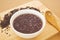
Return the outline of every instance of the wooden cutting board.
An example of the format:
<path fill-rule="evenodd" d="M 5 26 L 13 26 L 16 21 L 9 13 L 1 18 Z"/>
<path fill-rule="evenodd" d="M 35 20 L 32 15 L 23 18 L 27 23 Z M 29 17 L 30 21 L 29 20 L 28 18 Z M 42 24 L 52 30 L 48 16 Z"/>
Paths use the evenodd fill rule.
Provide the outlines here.
<path fill-rule="evenodd" d="M 8 29 L 3 29 L 3 30 L 2 32 L 0 27 L 0 40 L 45 40 L 55 34 L 59 32 L 51 25 L 46 21 L 46 26 L 45 27 L 41 33 L 41 34 L 34 38 L 30 39 L 24 39 L 16 35 L 12 29 L 11 30 L 10 25 Z M 12 8 L 8 10 L 4 11 L 0 13 L 0 20 L 3 19 L 4 15 L 8 13 L 9 12 L 14 9 L 28 7 L 26 6 L 34 7 L 40 10 L 43 14 L 44 15 L 46 11 L 48 11 L 50 10 L 41 3 L 42 2 L 36 1 L 32 1 L 25 4 L 21 5 L 20 5 L 14 8 Z"/>

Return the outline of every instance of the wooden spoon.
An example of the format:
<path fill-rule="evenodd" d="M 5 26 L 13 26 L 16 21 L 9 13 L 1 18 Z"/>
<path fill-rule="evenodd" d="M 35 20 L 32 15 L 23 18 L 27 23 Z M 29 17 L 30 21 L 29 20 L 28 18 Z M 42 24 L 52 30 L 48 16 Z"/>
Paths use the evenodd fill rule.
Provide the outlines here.
<path fill-rule="evenodd" d="M 60 25 L 59 27 L 57 22 L 59 21 L 56 21 L 56 19 L 54 15 L 49 11 L 46 11 L 45 16 L 48 23 L 50 24 L 59 31 L 60 31 Z"/>

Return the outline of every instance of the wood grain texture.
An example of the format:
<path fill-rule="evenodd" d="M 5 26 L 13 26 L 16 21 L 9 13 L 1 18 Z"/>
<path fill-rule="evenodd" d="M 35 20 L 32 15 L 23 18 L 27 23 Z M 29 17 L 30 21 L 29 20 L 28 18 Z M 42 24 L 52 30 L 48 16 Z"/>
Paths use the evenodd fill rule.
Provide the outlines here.
<path fill-rule="evenodd" d="M 17 6 L 23 4 L 27 3 L 28 2 L 33 0 L 0 0 L 0 12 L 4 11 Z M 60 0 L 38 0 L 41 2 L 53 12 L 59 17 L 60 20 Z"/>
<path fill-rule="evenodd" d="M 3 32 L 1 33 L 1 28 L 0 28 L 0 40 L 46 40 L 46 39 L 59 32 L 52 26 L 48 22 L 46 22 L 46 25 L 45 28 L 43 30 L 40 35 L 37 36 L 37 37 L 31 39 L 24 39 L 20 37 L 15 34 L 14 31 L 11 28 L 9 28 L 9 30 L 7 31 L 6 30 L 5 31 L 3 30 Z M 4 15 L 10 11 L 16 8 L 26 7 L 26 6 L 34 7 L 40 10 L 41 12 L 45 12 L 45 11 L 50 10 L 44 6 L 43 4 L 40 2 L 39 1 L 32 1 L 22 5 L 19 5 L 20 6 L 15 7 L 8 10 L 7 10 L 0 13 L 0 16 L 2 20 Z M 6 32 L 8 32 L 8 35 L 6 35 Z M 43 14 L 44 15 L 44 14 Z M 9 26 L 10 27 L 10 26 Z"/>
<path fill-rule="evenodd" d="M 48 40 L 60 40 L 60 32 L 47 39 Z"/>

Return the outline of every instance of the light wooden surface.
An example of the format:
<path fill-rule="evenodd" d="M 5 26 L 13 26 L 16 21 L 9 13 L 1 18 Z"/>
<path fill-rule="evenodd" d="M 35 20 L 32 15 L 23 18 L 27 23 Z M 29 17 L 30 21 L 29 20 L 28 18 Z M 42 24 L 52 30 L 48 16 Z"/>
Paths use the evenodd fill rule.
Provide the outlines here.
<path fill-rule="evenodd" d="M 60 32 L 47 39 L 48 40 L 60 40 Z"/>
<path fill-rule="evenodd" d="M 46 22 L 46 25 L 43 31 L 41 33 L 39 36 L 36 37 L 37 38 L 29 39 L 29 40 L 45 40 L 48 39 L 50 37 L 55 34 L 59 32 L 52 26 L 48 22 Z M 19 5 L 20 6 L 15 7 L 5 11 L 4 11 L 0 13 L 1 20 L 6 13 L 8 13 L 11 10 L 15 9 L 16 8 L 26 7 L 26 6 L 34 7 L 38 9 L 41 11 L 45 12 L 46 10 L 49 10 L 48 8 L 41 4 L 39 1 L 32 1 L 22 5 Z M 19 37 L 13 31 L 11 28 L 9 28 L 9 31 L 5 31 L 2 34 L 1 31 L 0 31 L 0 40 L 27 40 Z M 10 34 L 10 36 L 5 34 L 5 32 L 8 32 Z M 0 30 L 2 30 L 0 29 Z"/>
<path fill-rule="evenodd" d="M 13 7 L 26 3 L 30 1 L 33 1 L 31 0 L 0 0 L 0 12 L 4 11 Z M 53 12 L 60 18 L 60 0 L 38 0 L 41 2 Z"/>
<path fill-rule="evenodd" d="M 60 0 L 38 0 L 40 1 L 47 7 L 59 17 L 60 20 Z"/>

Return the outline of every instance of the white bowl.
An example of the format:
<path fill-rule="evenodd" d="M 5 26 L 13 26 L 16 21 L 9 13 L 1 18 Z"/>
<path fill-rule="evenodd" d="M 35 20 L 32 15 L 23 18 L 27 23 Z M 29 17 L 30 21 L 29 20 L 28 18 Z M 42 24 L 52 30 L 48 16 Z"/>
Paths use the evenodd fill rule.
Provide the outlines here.
<path fill-rule="evenodd" d="M 43 29 L 45 26 L 46 22 L 45 21 L 45 17 L 39 12 L 35 10 L 31 9 L 23 9 L 25 10 L 20 10 L 18 11 L 14 14 L 13 15 L 10 20 L 10 25 L 13 31 L 19 36 L 23 38 L 33 38 L 40 34 Z M 22 15 L 23 14 L 33 14 L 37 16 L 41 19 L 43 24 L 41 29 L 38 31 L 34 33 L 29 34 L 25 34 L 17 31 L 14 29 L 13 24 L 14 19 L 20 15 Z"/>

